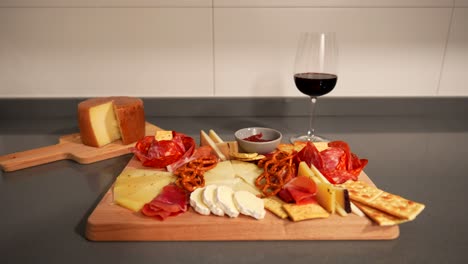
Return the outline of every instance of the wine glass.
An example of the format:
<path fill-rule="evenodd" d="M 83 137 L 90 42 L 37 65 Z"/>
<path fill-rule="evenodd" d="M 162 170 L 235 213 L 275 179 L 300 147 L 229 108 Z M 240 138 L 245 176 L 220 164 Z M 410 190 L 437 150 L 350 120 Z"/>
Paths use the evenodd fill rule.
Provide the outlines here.
<path fill-rule="evenodd" d="M 337 58 L 336 35 L 332 32 L 322 32 L 320 33 L 310 32 L 301 33 L 298 45 L 295 62 L 294 75 L 295 84 L 298 90 L 310 97 L 309 129 L 306 135 L 297 135 L 290 138 L 290 142 L 301 141 L 305 141 L 318 142 L 329 141 L 324 138 L 315 134 L 314 119 L 317 97 L 327 94 L 333 90 L 337 82 Z"/>

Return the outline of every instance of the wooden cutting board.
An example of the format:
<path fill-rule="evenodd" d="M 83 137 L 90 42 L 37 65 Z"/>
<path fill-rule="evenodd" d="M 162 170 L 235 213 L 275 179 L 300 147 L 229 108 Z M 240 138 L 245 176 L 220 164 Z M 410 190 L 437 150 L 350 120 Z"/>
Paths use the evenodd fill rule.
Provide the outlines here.
<path fill-rule="evenodd" d="M 345 217 L 333 215 L 326 219 L 318 219 L 295 222 L 280 219 L 268 211 L 264 219 L 258 220 L 241 215 L 237 218 L 221 217 L 212 215 L 206 216 L 199 215 L 192 208 L 186 213 L 160 221 L 126 209 L 113 203 L 112 190 L 111 186 L 87 220 L 86 236 L 89 240 L 98 241 L 194 241 L 221 240 L 225 241 L 242 240 L 385 240 L 394 239 L 399 236 L 399 226 L 382 227 L 374 224 L 368 218 L 350 214 Z M 142 168 L 139 161 L 134 157 L 126 167 Z M 364 172 L 360 174 L 360 179 L 374 185 Z"/>
<path fill-rule="evenodd" d="M 59 143 L 54 145 L 10 154 L 2 156 L 0 156 L 0 166 L 3 170 L 9 172 L 48 163 L 59 160 L 70 159 L 82 164 L 87 164 L 131 153 L 130 149 L 134 144 L 123 145 L 121 139 L 99 148 L 85 145 L 81 142 L 80 133 L 76 133 L 74 134 L 66 135 L 59 137 Z M 157 130 L 162 130 L 162 129 L 150 123 L 146 123 L 146 135 L 154 135 Z"/>

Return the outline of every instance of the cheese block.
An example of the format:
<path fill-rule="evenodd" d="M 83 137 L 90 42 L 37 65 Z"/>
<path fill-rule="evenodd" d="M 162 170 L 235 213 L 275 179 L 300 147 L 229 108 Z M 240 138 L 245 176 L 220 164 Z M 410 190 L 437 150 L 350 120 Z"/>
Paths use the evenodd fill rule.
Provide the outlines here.
<path fill-rule="evenodd" d="M 123 144 L 126 145 L 137 141 L 145 136 L 145 120 L 143 102 L 141 99 L 130 97 L 100 97 L 86 100 L 78 104 L 78 118 L 81 140 L 86 145 L 96 147 L 101 147 L 117 140 L 121 139 Z"/>

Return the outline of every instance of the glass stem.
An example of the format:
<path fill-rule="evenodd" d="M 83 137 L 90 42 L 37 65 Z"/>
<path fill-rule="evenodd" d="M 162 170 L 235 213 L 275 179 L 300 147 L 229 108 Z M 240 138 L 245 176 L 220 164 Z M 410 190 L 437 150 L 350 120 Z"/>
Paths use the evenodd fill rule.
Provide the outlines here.
<path fill-rule="evenodd" d="M 317 98 L 312 96 L 311 95 L 310 100 L 311 100 L 309 118 L 309 129 L 307 133 L 307 135 L 309 139 L 313 137 L 314 137 L 315 133 L 314 125 L 315 117 L 315 111 Z"/>

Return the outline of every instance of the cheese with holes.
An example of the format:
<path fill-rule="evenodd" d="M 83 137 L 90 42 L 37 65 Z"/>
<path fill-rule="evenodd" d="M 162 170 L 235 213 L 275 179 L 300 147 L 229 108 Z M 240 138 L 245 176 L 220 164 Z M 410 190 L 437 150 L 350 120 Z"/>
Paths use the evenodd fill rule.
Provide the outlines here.
<path fill-rule="evenodd" d="M 80 131 L 81 141 L 86 145 L 96 147 L 101 147 L 117 140 L 121 139 L 124 145 L 133 143 L 145 136 L 145 120 L 143 104 L 143 100 L 132 97 L 101 97 L 86 100 L 78 104 L 78 120 Z"/>

